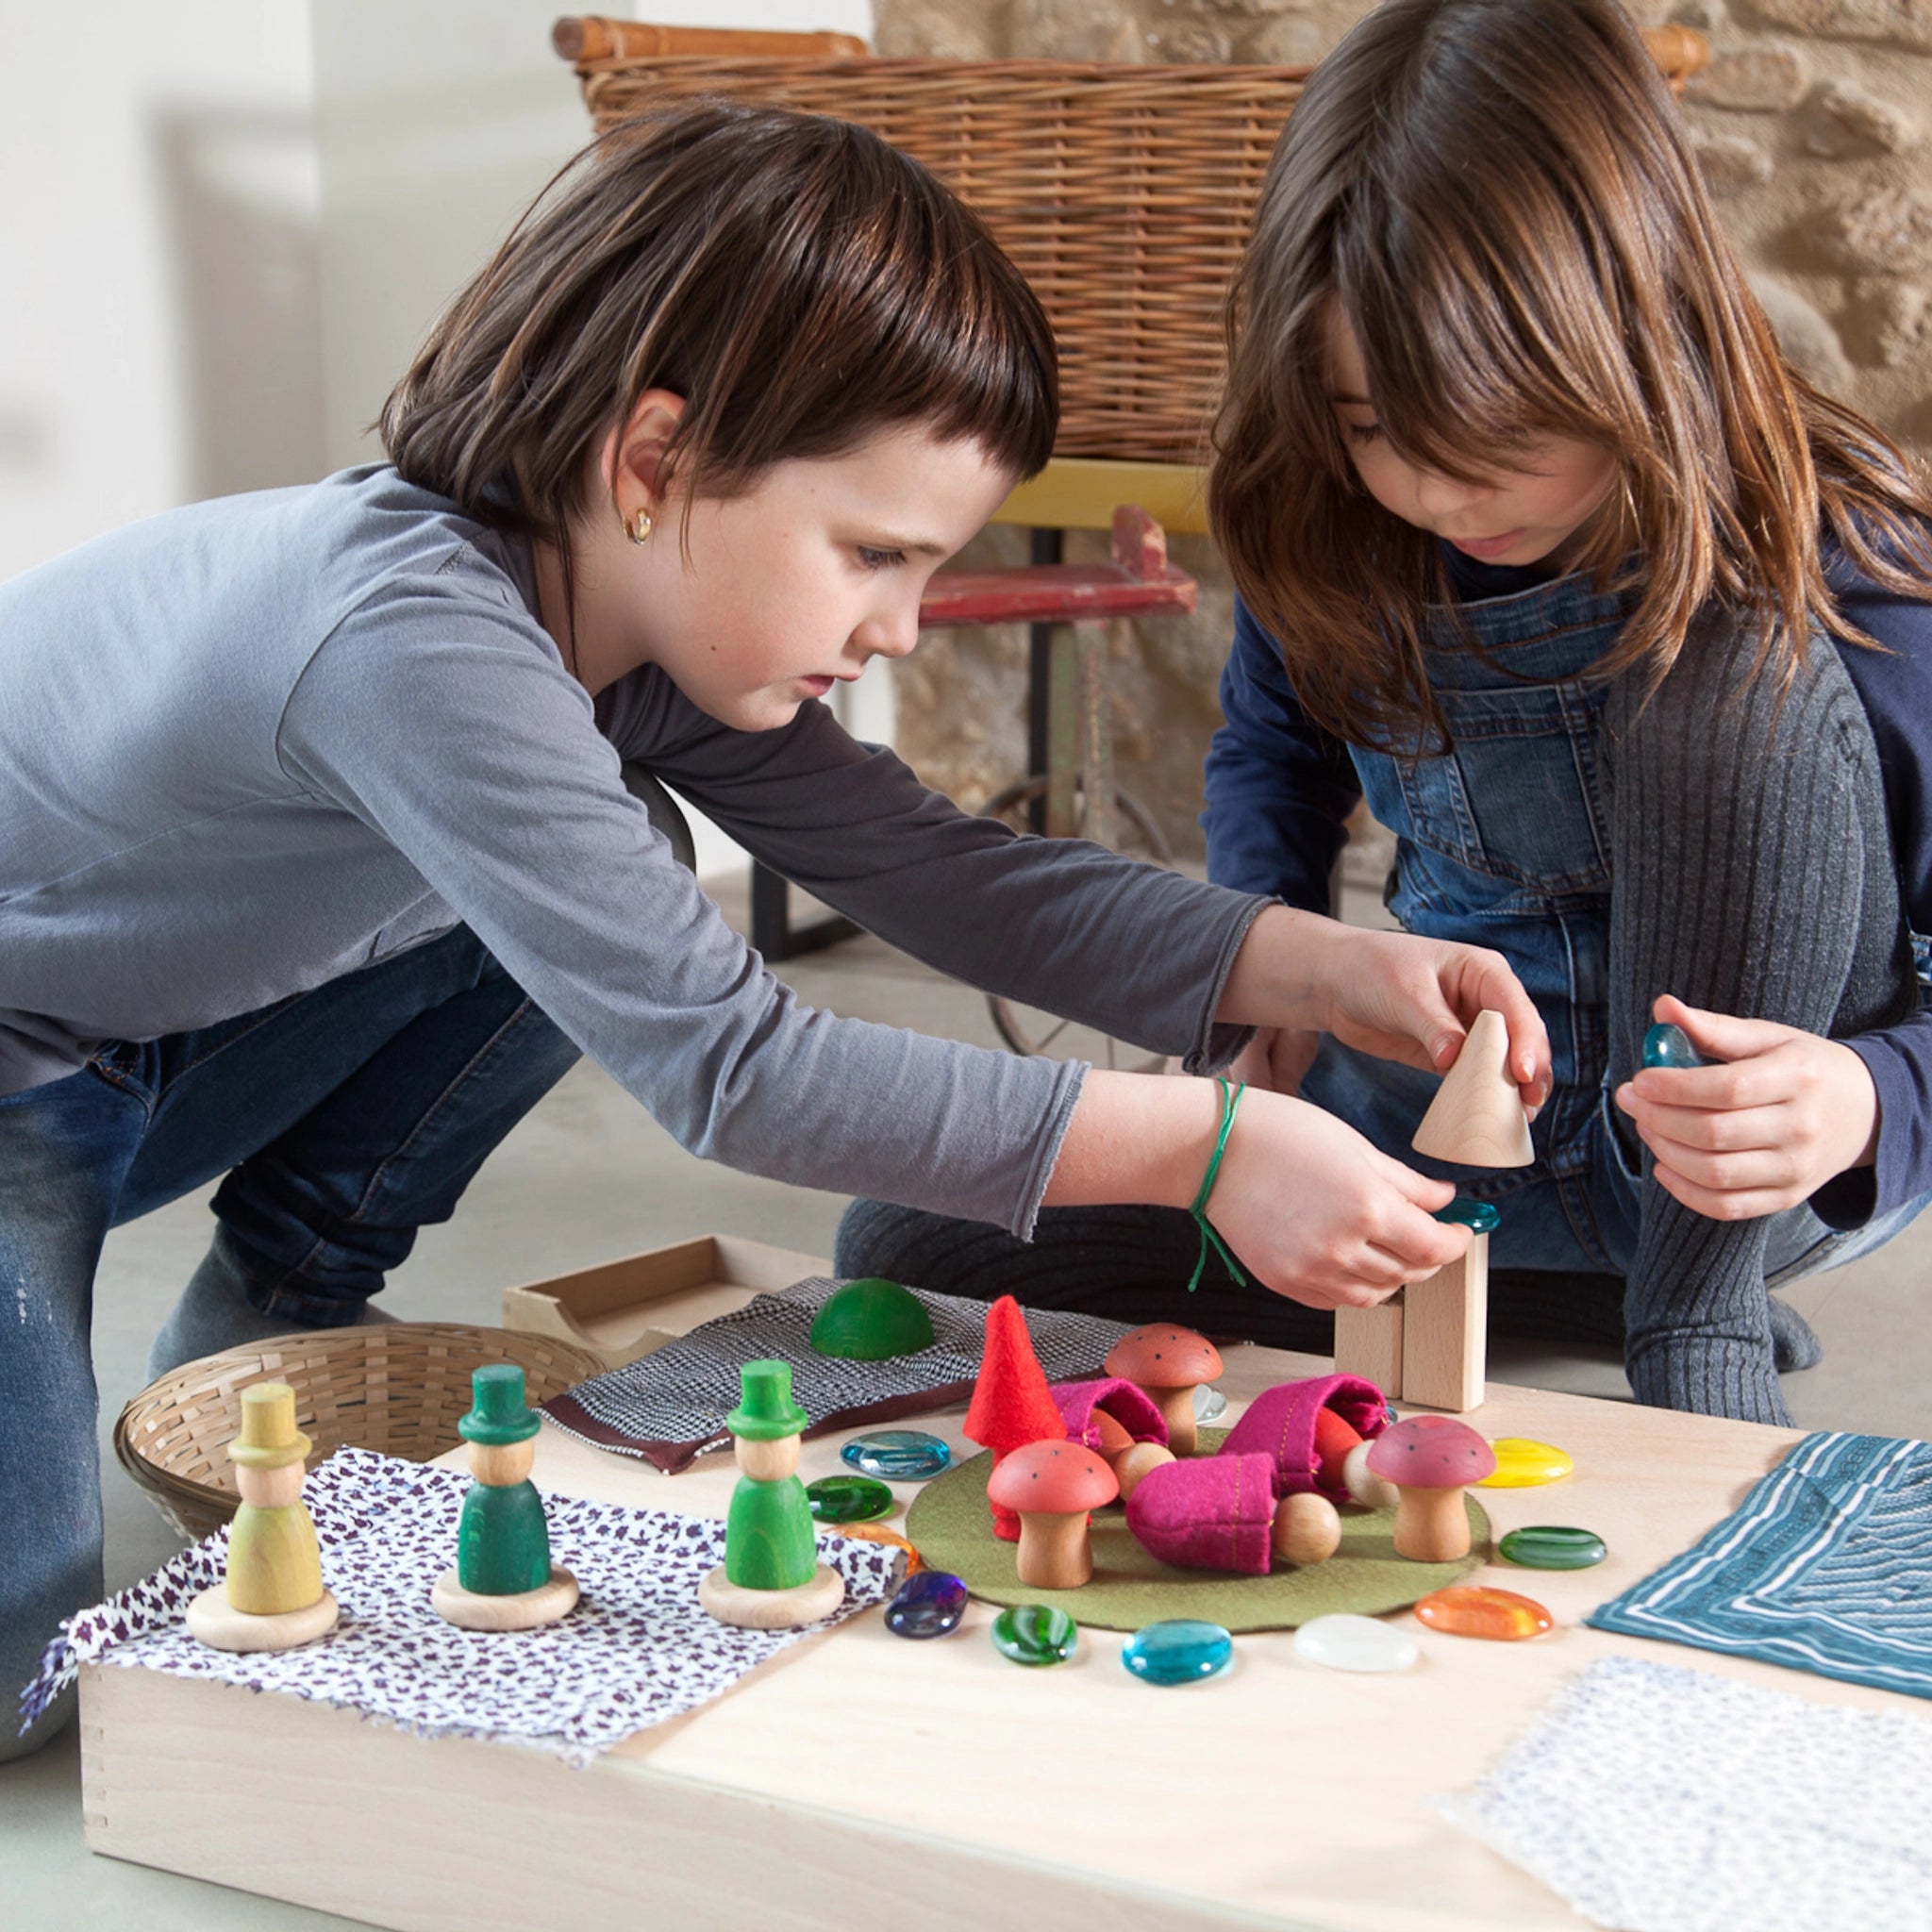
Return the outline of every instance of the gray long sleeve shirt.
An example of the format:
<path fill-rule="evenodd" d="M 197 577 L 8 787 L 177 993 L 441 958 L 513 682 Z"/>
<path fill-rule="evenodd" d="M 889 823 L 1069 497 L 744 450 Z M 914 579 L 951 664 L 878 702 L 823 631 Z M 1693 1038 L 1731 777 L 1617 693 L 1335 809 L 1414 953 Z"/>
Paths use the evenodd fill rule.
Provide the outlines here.
<path fill-rule="evenodd" d="M 647 765 L 771 865 L 890 941 L 951 974 L 1211 1068 L 1242 1036 L 1211 1018 L 1226 974 L 1261 900 L 1133 864 L 1089 844 L 1024 840 L 925 790 L 891 754 L 853 741 L 817 703 L 782 730 L 750 735 L 718 724 L 647 666 L 591 701 L 538 622 L 528 548 L 375 466 L 307 487 L 200 504 L 111 534 L 0 588 L 0 1096 L 72 1074 L 103 1039 L 145 1040 L 207 1025 L 310 989 L 465 921 L 547 1013 L 692 1152 L 753 1173 L 932 1208 L 1028 1231 L 1077 1091 L 1082 1070 L 925 1038 L 804 1008 L 726 925 L 621 784 L 622 760 Z"/>

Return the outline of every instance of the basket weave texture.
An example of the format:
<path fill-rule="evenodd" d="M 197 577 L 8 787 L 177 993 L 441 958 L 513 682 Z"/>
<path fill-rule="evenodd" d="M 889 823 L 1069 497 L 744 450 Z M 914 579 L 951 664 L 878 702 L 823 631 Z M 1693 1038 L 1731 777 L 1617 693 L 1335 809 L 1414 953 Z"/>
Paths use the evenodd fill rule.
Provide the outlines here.
<path fill-rule="evenodd" d="M 1224 366 L 1222 302 L 1246 242 L 1267 161 L 1308 69 L 875 59 L 833 60 L 618 56 L 578 64 L 587 104 L 599 132 L 662 101 L 709 92 L 858 122 L 929 167 L 980 214 L 1042 301 L 1061 353 L 1062 411 L 1057 455 L 1199 463 Z"/>
<path fill-rule="evenodd" d="M 186 1363 L 133 1397 L 116 1423 L 113 1440 L 117 1457 L 171 1524 L 190 1540 L 205 1537 L 231 1519 L 239 1502 L 226 1449 L 241 1428 L 241 1391 L 256 1383 L 283 1380 L 294 1390 L 297 1424 L 312 1440 L 311 1466 L 341 1446 L 361 1447 L 408 1460 L 426 1461 L 458 1445 L 458 1419 L 472 1407 L 472 1372 L 486 1364 L 508 1361 L 525 1369 L 527 1398 L 534 1407 L 601 1373 L 604 1365 L 587 1351 L 563 1341 L 520 1332 L 462 1324 L 398 1323 L 292 1334 Z"/>

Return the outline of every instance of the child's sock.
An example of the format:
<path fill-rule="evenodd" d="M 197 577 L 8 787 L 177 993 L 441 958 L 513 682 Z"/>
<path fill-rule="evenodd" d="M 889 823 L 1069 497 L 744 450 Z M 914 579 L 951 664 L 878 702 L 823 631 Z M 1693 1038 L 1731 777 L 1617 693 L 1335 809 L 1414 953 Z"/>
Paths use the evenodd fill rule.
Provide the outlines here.
<path fill-rule="evenodd" d="M 286 1315 L 262 1315 L 252 1307 L 247 1296 L 250 1275 L 243 1259 L 243 1250 L 225 1225 L 219 1224 L 208 1252 L 200 1263 L 151 1346 L 146 1371 L 151 1382 L 187 1361 L 320 1324 L 297 1323 Z M 346 1309 L 340 1326 L 393 1322 L 365 1300 L 353 1315 Z"/>

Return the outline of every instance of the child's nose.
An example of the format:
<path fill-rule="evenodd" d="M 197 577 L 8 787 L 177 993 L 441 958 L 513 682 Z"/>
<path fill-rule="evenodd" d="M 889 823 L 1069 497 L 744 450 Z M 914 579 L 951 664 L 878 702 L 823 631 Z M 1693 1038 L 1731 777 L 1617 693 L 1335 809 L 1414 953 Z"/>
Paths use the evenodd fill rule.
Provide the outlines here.
<path fill-rule="evenodd" d="M 1416 472 L 1416 494 L 1419 507 L 1427 516 L 1442 516 L 1469 507 L 1487 493 L 1484 486 L 1425 470 Z"/>
<path fill-rule="evenodd" d="M 869 653 L 891 658 L 905 657 L 915 647 L 919 633 L 919 604 L 916 598 L 894 599 L 889 607 L 867 619 L 857 634 L 857 640 Z"/>

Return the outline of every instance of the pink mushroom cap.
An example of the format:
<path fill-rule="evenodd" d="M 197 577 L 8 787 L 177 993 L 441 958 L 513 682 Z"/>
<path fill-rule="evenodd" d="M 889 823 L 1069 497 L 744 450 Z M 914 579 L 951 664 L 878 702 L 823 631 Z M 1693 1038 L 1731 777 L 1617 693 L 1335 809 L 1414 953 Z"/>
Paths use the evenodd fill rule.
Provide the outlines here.
<path fill-rule="evenodd" d="M 1365 1459 L 1368 1471 L 1402 1488 L 1444 1489 L 1469 1487 L 1493 1473 L 1497 1463 L 1490 1443 L 1469 1425 L 1446 1415 L 1420 1414 L 1395 1424 L 1374 1438 Z"/>

